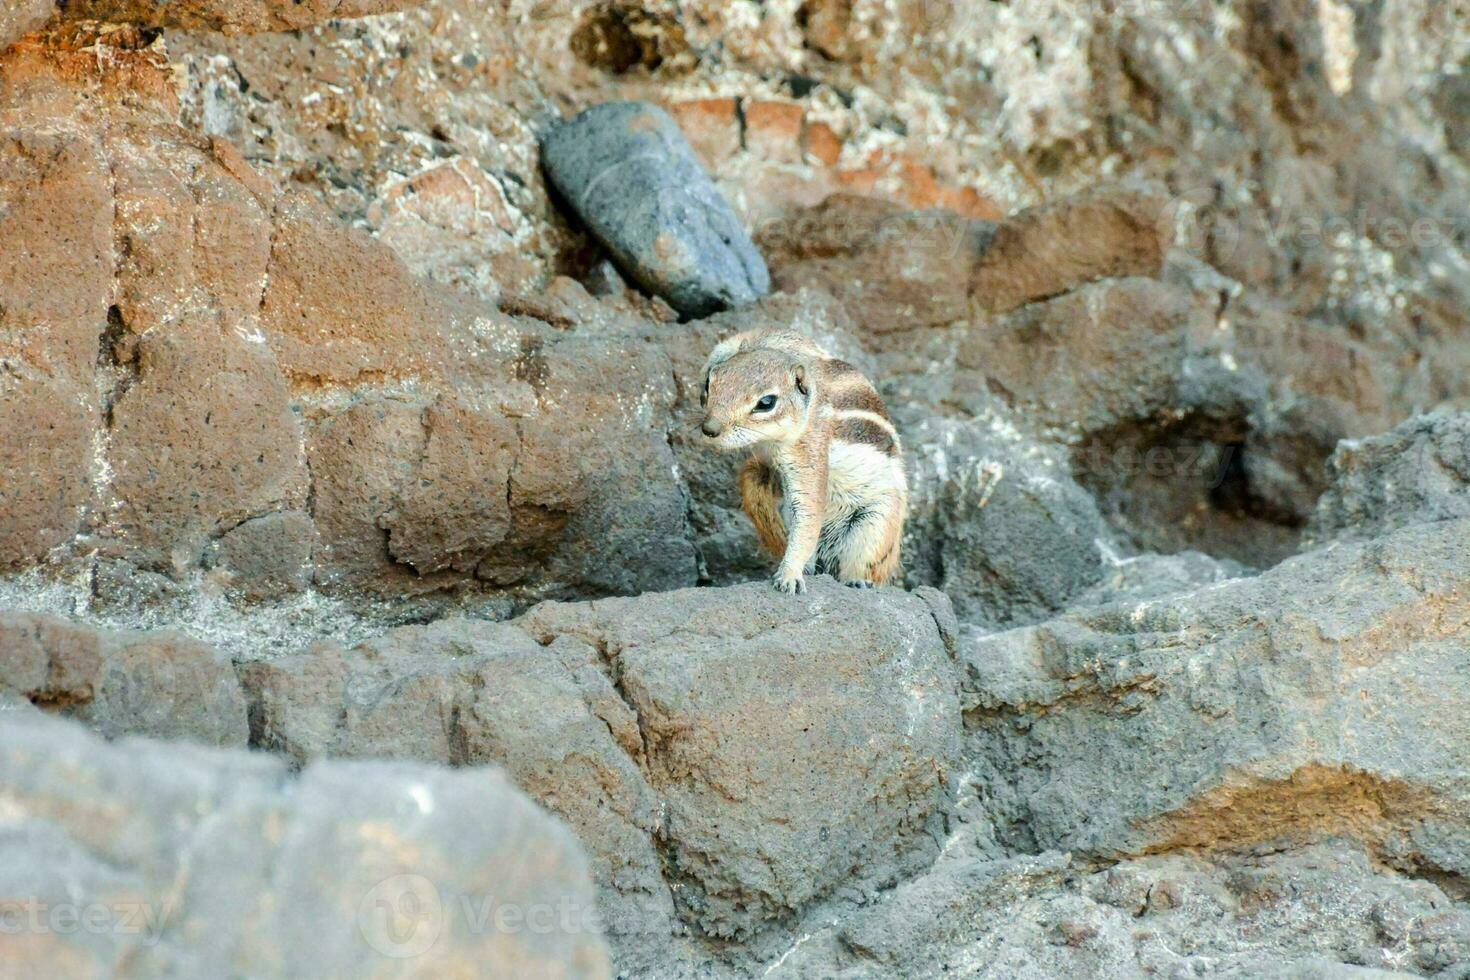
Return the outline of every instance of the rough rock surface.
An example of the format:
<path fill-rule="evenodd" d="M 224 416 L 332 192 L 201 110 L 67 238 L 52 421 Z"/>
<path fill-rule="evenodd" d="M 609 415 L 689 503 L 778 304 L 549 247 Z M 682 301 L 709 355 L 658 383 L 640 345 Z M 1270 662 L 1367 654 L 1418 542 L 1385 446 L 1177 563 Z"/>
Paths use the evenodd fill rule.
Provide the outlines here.
<path fill-rule="evenodd" d="M 1110 535 L 1093 498 L 1073 481 L 1065 460 L 1026 441 L 1000 417 L 988 424 L 936 418 L 912 426 L 907 433 L 912 512 L 907 559 L 911 579 L 930 581 L 950 595 L 958 614 L 968 622 L 986 625 L 1017 624 L 1047 618 L 1101 579 L 1111 550 Z"/>
<path fill-rule="evenodd" d="M 53 19 L 93 21 L 153 28 L 217 31 L 227 35 L 298 30 L 329 20 L 369 16 L 412 7 L 423 0 L 237 0 L 9 0 L 0 15 L 0 48 Z"/>
<path fill-rule="evenodd" d="M 1167 198 L 1096 190 L 1078 199 L 1024 211 L 997 227 L 996 233 L 976 263 L 969 289 L 983 310 L 1004 313 L 1026 304 L 1070 292 L 1097 279 L 1157 275 L 1174 231 L 1167 221 Z"/>
<path fill-rule="evenodd" d="M 308 586 L 313 525 L 309 516 L 300 510 L 267 514 L 244 522 L 219 537 L 205 557 L 206 565 L 211 568 L 214 576 L 226 582 L 243 598 L 249 600 L 269 599 L 301 592 Z"/>
<path fill-rule="evenodd" d="M 747 305 L 769 292 L 770 280 L 765 264 L 736 216 L 705 173 L 681 131 L 664 111 L 653 105 L 625 102 L 597 105 L 549 131 L 542 140 L 542 162 L 554 187 L 609 251 L 624 273 L 689 317 L 701 317 L 723 309 Z"/>
<path fill-rule="evenodd" d="M 1314 539 L 1365 538 L 1408 525 L 1470 517 L 1470 416 L 1441 414 L 1415 417 L 1383 435 L 1340 444 L 1329 462 L 1331 482 L 1318 503 L 1309 532 Z"/>
<path fill-rule="evenodd" d="M 228 35 L 298 30 L 329 20 L 360 17 L 396 11 L 419 4 L 422 0 L 268 0 L 58 0 L 61 11 L 66 18 L 133 24 L 149 27 L 217 31 Z"/>
<path fill-rule="evenodd" d="M 108 743 L 70 723 L 0 711 L 0 785 L 4 785 L 8 829 L 0 844 L 0 895 L 5 896 L 7 923 L 0 945 L 8 975 L 19 977 L 117 975 L 267 976 L 480 973 L 596 978 L 609 976 L 607 951 L 598 933 L 584 860 L 571 836 L 492 769 L 457 772 L 398 763 L 326 762 L 289 775 L 282 760 L 255 753 L 212 751 L 135 739 Z"/>
<path fill-rule="evenodd" d="M 1060 976 L 1117 977 L 1168 976 L 1268 977 L 1325 980 L 1419 976 L 1461 976 L 1470 954 L 1470 913 L 1431 882 L 1402 879 L 1378 869 L 1371 856 L 1349 842 L 1332 841 L 1284 853 L 1270 849 L 1234 856 L 1159 855 L 1124 861 L 1102 871 L 1091 870 L 1055 851 L 1032 857 L 997 859 L 956 856 L 890 893 L 880 904 L 812 936 L 769 976 L 784 978 L 871 978 L 954 974 L 1043 980 Z"/>
<path fill-rule="evenodd" d="M 1123 557 L 1107 555 L 1102 579 L 1073 599 L 1072 606 L 1100 605 L 1127 600 L 1138 601 L 1164 598 L 1172 594 L 1194 590 L 1251 574 L 1250 569 L 1236 562 L 1214 558 L 1197 552 L 1187 551 L 1168 555 L 1146 554 Z"/>
<path fill-rule="evenodd" d="M 0 939 L 43 976 L 101 974 L 607 973 L 596 931 L 484 929 L 485 872 L 547 899 L 594 895 L 618 972 L 637 977 L 1470 976 L 1464 432 L 1470 393 L 1468 19 L 1459 3 L 1268 0 L 994 3 L 983 0 L 685 0 L 8 4 L 0 19 L 0 816 L 10 821 L 0 855 Z M 710 455 L 693 438 L 703 357 L 722 336 L 758 325 L 799 328 L 876 380 L 903 437 L 914 491 L 903 592 L 849 593 L 822 579 L 800 600 L 742 584 L 769 572 L 735 496 L 736 457 Z M 589 106 L 630 101 L 662 107 L 767 264 L 774 291 L 746 306 L 693 320 L 625 275 L 548 182 L 542 140 Z M 190 916 L 160 944 L 44 924 L 10 931 L 6 908 L 93 895 L 107 907 L 166 894 Z M 370 938 L 355 920 L 375 871 L 428 877 L 452 920 L 425 956 L 390 957 L 430 896 L 408 881 L 368 906 L 395 914 Z M 251 757 L 127 737 L 139 733 L 254 747 Z M 586 854 L 508 787 L 488 763 L 570 825 Z"/>
<path fill-rule="evenodd" d="M 18 37 L 44 24 L 55 12 L 55 0 L 12 0 L 0 13 L 0 50 L 7 46 Z"/>
<path fill-rule="evenodd" d="M 252 744 L 302 760 L 332 756 L 401 758 L 457 765 L 495 763 L 505 768 L 522 788 L 573 826 L 589 855 L 604 896 L 603 919 L 610 934 L 638 939 L 647 933 L 670 934 L 673 909 L 658 857 L 659 803 L 640 768 L 642 753 L 636 715 L 619 697 L 596 654 L 573 642 L 555 642 L 545 648 L 514 626 L 463 620 L 445 620 L 428 627 L 403 627 L 353 650 L 322 646 L 290 656 L 242 664 L 241 673 L 252 707 Z"/>
<path fill-rule="evenodd" d="M 759 583 L 718 591 L 705 590 L 593 603 L 542 605 L 518 623 L 545 643 L 559 636 L 580 639 L 610 659 L 613 677 L 637 716 L 648 778 L 666 802 L 665 827 L 675 897 L 685 914 L 713 936 L 741 936 L 820 895 L 858 870 L 884 877 L 903 867 L 945 782 L 955 744 L 951 721 L 957 709 L 942 631 L 927 601 L 884 589 L 869 597 L 822 578 L 808 603 L 790 604 Z"/>
<path fill-rule="evenodd" d="M 245 747 L 247 739 L 246 703 L 231 663 L 212 648 L 188 636 L 174 632 L 111 633 L 47 615 L 0 613 L 0 688 L 23 697 L 35 705 L 85 721 L 93 729 L 107 736 L 137 735 L 188 740 L 223 746 Z"/>
<path fill-rule="evenodd" d="M 1362 841 L 1388 866 L 1463 882 L 1470 874 L 1470 788 L 1459 762 L 1470 749 L 1470 716 L 1457 708 L 1465 702 L 1463 656 L 1470 625 L 1470 554 L 1464 546 L 1470 522 L 1419 524 L 1358 545 L 1340 545 L 1293 558 L 1266 573 L 1168 597 L 1074 612 L 1045 624 L 962 641 L 963 695 L 976 783 L 991 808 L 997 837 L 1015 847 L 1114 856 L 1189 848 L 1216 849 L 1316 836 L 1349 836 Z"/>
<path fill-rule="evenodd" d="M 948 602 L 885 590 L 863 595 L 825 579 L 814 580 L 811 602 L 793 605 L 761 584 L 586 603 L 542 605 L 509 624 L 454 620 L 396 630 L 352 650 L 328 647 L 241 665 L 251 704 L 252 744 L 306 759 L 327 756 L 399 757 L 456 764 L 499 763 L 528 791 L 571 824 L 591 854 L 610 932 L 630 958 L 667 939 L 674 911 L 708 935 L 746 937 L 840 886 L 887 881 L 922 862 L 932 849 L 924 827 L 942 798 L 958 745 L 958 708 L 946 649 Z"/>
<path fill-rule="evenodd" d="M 781 221 L 769 221 L 762 229 L 759 243 L 771 257 L 776 285 L 791 293 L 804 286 L 827 291 L 842 304 L 864 343 L 882 350 L 907 344 L 916 329 L 944 327 L 969 318 L 971 270 L 996 237 L 996 225 L 943 210 L 916 211 L 855 194 L 836 194 Z"/>
<path fill-rule="evenodd" d="M 122 32 L 90 39 L 107 52 L 105 77 L 122 76 L 94 101 L 74 75 L 98 82 L 93 52 L 27 44 L 0 65 L 6 208 L 0 218 L 7 239 L 26 242 L 0 262 L 6 329 L 0 333 L 0 461 L 21 478 L 0 485 L 0 561 L 13 568 L 38 561 L 113 560 L 188 583 L 214 563 L 243 595 L 273 595 L 310 581 L 337 592 L 593 594 L 692 584 L 696 577 L 694 549 L 683 526 L 687 502 L 667 443 L 672 370 L 645 322 L 626 316 L 594 339 L 424 286 L 384 246 L 340 227 L 302 194 L 277 193 L 225 144 L 193 137 L 169 120 L 175 108 L 158 46 Z M 292 541 L 267 557 L 248 554 L 280 521 L 290 521 Z"/>

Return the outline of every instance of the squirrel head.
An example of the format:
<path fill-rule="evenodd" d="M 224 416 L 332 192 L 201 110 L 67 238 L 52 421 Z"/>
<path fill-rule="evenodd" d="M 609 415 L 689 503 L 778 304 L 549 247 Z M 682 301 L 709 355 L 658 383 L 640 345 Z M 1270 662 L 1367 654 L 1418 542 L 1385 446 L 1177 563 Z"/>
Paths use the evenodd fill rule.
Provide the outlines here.
<path fill-rule="evenodd" d="M 763 443 L 795 441 L 806 431 L 813 394 L 813 367 L 800 358 L 784 351 L 757 349 L 734 354 L 727 359 L 717 361 L 712 358 L 705 371 L 701 402 L 705 412 L 701 430 L 707 442 L 718 450 L 734 450 Z"/>

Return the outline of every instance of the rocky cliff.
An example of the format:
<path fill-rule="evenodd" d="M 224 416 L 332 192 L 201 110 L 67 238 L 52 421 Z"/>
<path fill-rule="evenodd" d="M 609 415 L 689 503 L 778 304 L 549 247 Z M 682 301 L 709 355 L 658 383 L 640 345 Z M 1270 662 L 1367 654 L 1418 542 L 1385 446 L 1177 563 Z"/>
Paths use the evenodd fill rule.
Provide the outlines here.
<path fill-rule="evenodd" d="M 0 926 L 0 960 L 14 976 L 298 975 L 740 977 L 1470 976 L 1470 115 L 1470 17 L 1461 6 L 1412 0 L 623 2 L 23 0 L 0 11 Z M 874 378 L 899 424 L 913 490 L 903 587 L 860 593 L 819 578 L 802 598 L 773 593 L 734 488 L 734 463 L 695 439 L 702 359 L 721 337 L 760 325 L 803 329 Z M 650 103 L 661 143 L 688 140 L 679 174 L 639 178 L 735 215 L 755 249 L 716 229 L 750 279 L 709 308 L 641 265 L 665 253 L 609 244 L 608 192 L 594 221 L 559 161 L 591 159 L 582 144 L 541 152 L 562 119 L 614 99 Z"/>

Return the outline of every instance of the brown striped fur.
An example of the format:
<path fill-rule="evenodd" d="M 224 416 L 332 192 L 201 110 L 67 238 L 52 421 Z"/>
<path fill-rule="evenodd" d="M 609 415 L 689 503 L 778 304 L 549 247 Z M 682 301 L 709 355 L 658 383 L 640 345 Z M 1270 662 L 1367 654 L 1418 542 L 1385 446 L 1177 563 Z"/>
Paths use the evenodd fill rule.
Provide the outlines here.
<path fill-rule="evenodd" d="M 871 445 L 887 455 L 896 456 L 898 451 L 898 443 L 890 431 L 871 419 L 859 417 L 835 419 L 833 433 L 833 437 L 847 442 Z"/>
<path fill-rule="evenodd" d="M 846 384 L 831 391 L 828 397 L 828 404 L 835 410 L 859 410 L 878 415 L 885 419 L 889 418 L 886 408 L 881 398 L 866 380 L 859 373 L 849 376 L 840 376 L 844 381 L 849 377 L 855 377 L 861 384 Z"/>

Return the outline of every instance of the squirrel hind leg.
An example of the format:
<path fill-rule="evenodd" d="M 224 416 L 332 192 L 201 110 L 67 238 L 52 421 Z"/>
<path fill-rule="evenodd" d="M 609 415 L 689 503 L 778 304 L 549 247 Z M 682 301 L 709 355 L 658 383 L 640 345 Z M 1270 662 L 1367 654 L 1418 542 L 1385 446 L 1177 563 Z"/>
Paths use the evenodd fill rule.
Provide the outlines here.
<path fill-rule="evenodd" d="M 895 578 L 899 570 L 903 515 L 902 502 L 894 500 L 867 507 L 846 522 L 838 532 L 841 536 L 833 548 L 837 578 L 846 584 L 862 586 L 887 584 Z"/>
<path fill-rule="evenodd" d="M 740 470 L 738 482 L 743 508 L 753 525 L 762 548 L 771 555 L 778 558 L 785 554 L 786 547 L 786 532 L 781 513 L 782 492 L 779 477 L 767 463 L 758 459 L 749 459 Z"/>

